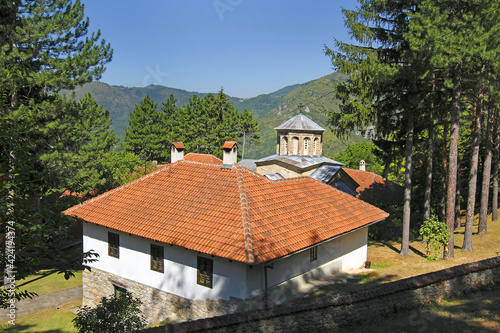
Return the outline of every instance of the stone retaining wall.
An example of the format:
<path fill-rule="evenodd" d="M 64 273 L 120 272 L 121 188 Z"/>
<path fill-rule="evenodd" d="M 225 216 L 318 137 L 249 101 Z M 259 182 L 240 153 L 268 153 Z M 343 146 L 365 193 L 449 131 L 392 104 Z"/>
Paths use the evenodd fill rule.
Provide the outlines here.
<path fill-rule="evenodd" d="M 102 271 L 98 269 L 92 268 L 91 272 L 84 270 L 82 274 L 83 294 L 83 305 L 87 305 L 93 307 L 100 303 L 101 297 L 113 295 L 115 286 L 125 289 L 130 292 L 133 296 L 142 301 L 141 311 L 145 314 L 148 323 L 156 323 L 164 320 L 181 321 L 231 314 L 250 310 L 249 307 L 245 301 L 238 299 L 232 299 L 228 301 L 222 300 L 192 300 L 168 293 L 155 288 Z"/>
<path fill-rule="evenodd" d="M 357 292 L 303 301 L 276 306 L 266 310 L 256 310 L 247 312 L 152 328 L 140 331 L 149 333 L 209 331 L 214 332 L 279 332 L 283 331 L 292 332 L 332 332 L 340 325 L 352 323 L 360 320 L 393 313 L 418 306 L 435 302 L 444 298 L 456 296 L 500 283 L 500 257 L 495 257 L 486 260 L 454 267 L 365 289 Z"/>

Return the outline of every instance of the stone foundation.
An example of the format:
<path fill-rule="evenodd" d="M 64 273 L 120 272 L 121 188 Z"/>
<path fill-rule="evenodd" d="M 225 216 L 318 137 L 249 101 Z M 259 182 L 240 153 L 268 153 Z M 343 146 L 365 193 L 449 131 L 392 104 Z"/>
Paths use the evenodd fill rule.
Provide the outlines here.
<path fill-rule="evenodd" d="M 458 296 L 482 289 L 500 285 L 500 256 L 478 262 L 462 265 L 418 276 L 367 288 L 359 291 L 314 299 L 306 299 L 261 310 L 251 311 L 234 315 L 229 315 L 146 329 L 138 332 L 150 333 L 193 332 L 209 331 L 222 333 L 243 332 L 338 332 L 340 327 L 362 321 L 369 322 L 382 316 L 389 316 L 395 313 L 435 302 L 446 298 Z M 421 327 L 416 326 L 420 321 L 413 322 L 409 321 L 408 331 L 423 331 Z"/>
<path fill-rule="evenodd" d="M 150 324 L 156 323 L 164 320 L 171 321 L 183 321 L 210 317 L 236 313 L 249 310 L 248 304 L 242 300 L 238 299 L 222 300 L 192 300 L 165 292 L 158 289 L 93 268 L 90 272 L 85 269 L 82 274 L 83 294 L 83 305 L 94 307 L 99 304 L 102 297 L 114 295 L 115 287 L 123 288 L 130 292 L 134 297 L 142 301 L 141 310 Z"/>

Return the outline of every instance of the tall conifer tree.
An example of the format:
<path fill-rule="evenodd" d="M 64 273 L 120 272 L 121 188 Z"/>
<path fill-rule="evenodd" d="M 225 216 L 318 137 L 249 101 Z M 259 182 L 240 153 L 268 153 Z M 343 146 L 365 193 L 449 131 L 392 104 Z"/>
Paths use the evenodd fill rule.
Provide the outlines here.
<path fill-rule="evenodd" d="M 245 108 L 242 113 L 238 114 L 238 133 L 242 141 L 242 148 L 241 157 L 243 160 L 244 156 L 245 149 L 247 142 L 252 143 L 260 143 L 260 130 L 257 121 L 253 117 L 251 113 Z"/>
<path fill-rule="evenodd" d="M 421 106 L 419 102 L 419 79 L 422 69 L 419 58 L 413 54 L 404 36 L 408 29 L 409 15 L 417 9 L 416 1 L 360 1 L 360 7 L 356 10 L 343 10 L 346 27 L 357 43 L 353 45 L 336 40 L 337 51 L 327 48 L 325 53 L 331 56 L 334 67 L 339 71 L 350 75 L 346 82 L 338 85 L 336 95 L 342 102 L 340 113 L 330 113 L 330 125 L 339 135 L 356 128 L 363 129 L 370 125 L 375 126 L 375 140 L 393 141 L 393 146 L 406 147 L 405 162 L 405 187 L 403 221 L 403 231 L 401 255 L 409 255 L 409 245 L 410 223 L 413 140 Z M 401 137 L 406 138 L 405 142 L 399 141 Z"/>
<path fill-rule="evenodd" d="M 32 1 L 19 0 L 15 1 L 1 1 L 0 6 L 0 64 L 2 71 L 0 78 L 0 92 L 2 99 L 0 114 L 1 142 L 0 172 L 5 180 L 0 183 L 0 192 L 3 197 L 0 204 L 0 215 L 2 239 L 6 239 L 7 226 L 15 226 L 16 235 L 22 235 L 22 239 L 16 243 L 16 255 L 18 259 L 14 264 L 17 271 L 16 278 L 21 278 L 34 271 L 44 255 L 47 261 L 54 257 L 54 262 L 63 262 L 64 254 L 61 247 L 68 244 L 70 223 L 60 214 L 62 200 L 58 188 L 65 181 L 64 174 L 57 173 L 53 166 L 59 166 L 64 160 L 54 161 L 52 165 L 42 158 L 54 154 L 60 143 L 57 137 L 68 124 L 59 118 L 60 110 L 56 107 L 61 103 L 56 94 L 61 89 L 70 89 L 77 85 L 99 79 L 104 70 L 104 65 L 111 60 L 112 51 L 101 37 L 99 32 L 88 34 L 89 21 L 84 15 L 83 6 L 79 1 L 59 0 Z M 5 267 L 4 247 L 0 251 L 2 268 Z M 67 264 L 60 267 L 63 271 L 72 267 Z"/>
<path fill-rule="evenodd" d="M 125 151 L 133 153 L 147 160 L 158 160 L 164 161 L 168 158 L 169 143 L 169 139 L 167 135 L 167 129 L 164 125 L 164 120 L 162 115 L 158 110 L 156 104 L 147 94 L 129 115 L 129 127 L 125 127 L 124 142 L 123 146 Z"/>

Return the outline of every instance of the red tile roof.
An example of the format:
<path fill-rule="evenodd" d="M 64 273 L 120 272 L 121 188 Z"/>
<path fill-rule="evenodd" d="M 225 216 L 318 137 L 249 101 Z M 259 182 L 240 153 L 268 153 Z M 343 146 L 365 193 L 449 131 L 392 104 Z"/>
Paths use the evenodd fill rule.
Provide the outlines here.
<path fill-rule="evenodd" d="M 85 221 L 142 237 L 241 262 L 258 264 L 290 254 L 386 218 L 388 214 L 377 208 L 309 177 L 303 177 L 273 181 L 252 172 L 236 164 L 232 169 L 223 168 L 219 165 L 189 161 L 185 159 L 159 169 L 145 176 L 64 211 L 64 214 L 81 218 Z"/>
<path fill-rule="evenodd" d="M 365 171 L 354 169 L 342 168 L 346 173 L 359 184 L 359 187 L 355 189 L 358 193 L 362 193 L 364 191 L 368 189 L 372 189 L 376 187 L 379 188 L 385 188 L 393 192 L 394 192 L 394 184 L 381 176 L 372 172 Z"/>
<path fill-rule="evenodd" d="M 220 159 L 212 155 L 208 154 L 188 153 L 184 158 L 184 160 L 188 161 L 204 163 L 222 165 L 223 161 Z"/>
<path fill-rule="evenodd" d="M 237 144 L 236 141 L 225 141 L 225 142 L 222 147 L 222 148 L 227 149 L 231 149 Z"/>
<path fill-rule="evenodd" d="M 185 147 L 182 142 L 172 142 L 172 145 L 176 147 L 174 148 L 181 149 L 185 149 Z"/>

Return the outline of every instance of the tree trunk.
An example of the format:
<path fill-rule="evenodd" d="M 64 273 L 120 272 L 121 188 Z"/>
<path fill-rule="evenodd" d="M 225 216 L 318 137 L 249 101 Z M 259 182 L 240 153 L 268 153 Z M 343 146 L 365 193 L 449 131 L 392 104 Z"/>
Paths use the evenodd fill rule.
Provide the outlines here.
<path fill-rule="evenodd" d="M 473 251 L 472 240 L 473 223 L 475 210 L 476 193 L 479 156 L 480 140 L 481 127 L 483 122 L 483 117 L 484 113 L 483 102 L 484 96 L 482 83 L 481 81 L 478 99 L 473 109 L 473 115 L 471 137 L 471 145 L 472 151 L 470 163 L 470 168 L 468 190 L 468 195 L 465 230 L 462 250 L 467 251 Z"/>
<path fill-rule="evenodd" d="M 403 229 L 401 250 L 400 255 L 405 256 L 410 256 L 409 247 L 410 223 L 411 211 L 411 187 L 412 165 L 412 159 L 413 155 L 412 151 L 413 147 L 414 127 L 414 122 L 412 113 L 408 118 L 408 123 L 406 143 L 405 174 L 404 197 L 403 224 Z"/>
<path fill-rule="evenodd" d="M 495 124 L 494 144 L 492 168 L 493 187 L 492 200 L 492 221 L 498 221 L 498 171 L 500 144 L 500 119 L 497 115 L 497 117 Z"/>
<path fill-rule="evenodd" d="M 455 206 L 457 182 L 458 162 L 458 150 L 459 128 L 460 107 L 462 75 L 462 63 L 461 61 L 454 67 L 453 84 L 453 91 L 451 117 L 449 159 L 447 198 L 446 207 L 446 223 L 450 230 L 451 235 L 449 240 L 446 258 L 454 258 L 454 236 L 455 214 Z"/>
<path fill-rule="evenodd" d="M 461 227 L 461 216 L 460 201 L 461 181 L 461 174 L 460 169 L 461 171 L 460 164 L 460 157 L 458 157 L 457 166 L 457 184 L 456 189 L 455 210 L 455 221 L 454 228 L 457 229 Z"/>
<path fill-rule="evenodd" d="M 446 95 L 445 115 L 444 119 L 443 132 L 443 141 L 442 173 L 441 181 L 442 185 L 441 206 L 441 219 L 443 222 L 446 218 L 446 198 L 445 194 L 447 189 L 446 173 L 447 169 L 447 146 L 448 124 L 448 98 Z"/>
<path fill-rule="evenodd" d="M 432 100 L 429 113 L 429 119 L 428 140 L 427 145 L 428 147 L 426 159 L 426 179 L 424 197 L 424 220 L 430 219 L 431 211 L 431 204 L 432 176 L 434 141 L 434 103 Z M 434 93 L 435 89 L 434 75 L 433 74 L 432 85 L 432 90 Z"/>
<path fill-rule="evenodd" d="M 489 194 L 490 182 L 491 170 L 492 150 L 493 130 L 493 126 L 496 116 L 496 109 L 492 100 L 490 98 L 490 104 L 488 110 L 488 119 L 486 136 L 485 155 L 483 166 L 483 175 L 480 213 L 479 218 L 478 233 L 483 234 L 487 232 L 487 218 L 488 208 Z"/>
<path fill-rule="evenodd" d="M 244 157 L 244 155 L 246 140 L 246 132 L 244 129 L 243 134 L 243 141 L 242 154 L 241 159 L 245 158 Z"/>

